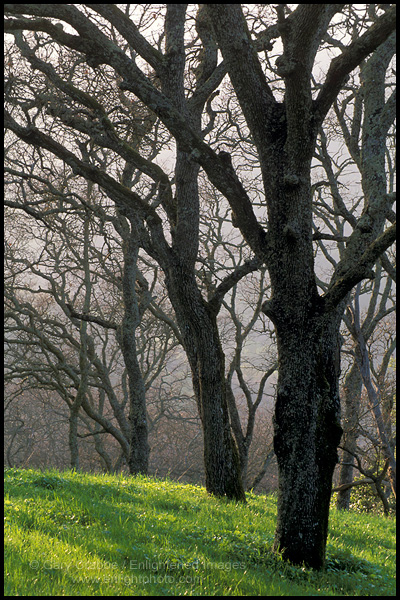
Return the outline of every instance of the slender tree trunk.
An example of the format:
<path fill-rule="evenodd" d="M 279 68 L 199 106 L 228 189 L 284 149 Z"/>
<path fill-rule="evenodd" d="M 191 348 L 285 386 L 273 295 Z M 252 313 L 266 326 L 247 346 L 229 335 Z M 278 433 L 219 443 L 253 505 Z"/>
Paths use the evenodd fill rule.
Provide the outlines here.
<path fill-rule="evenodd" d="M 302 330 L 289 330 L 291 324 L 278 328 L 279 372 L 277 397 L 274 421 L 274 447 L 278 462 L 279 480 L 278 518 L 274 548 L 281 550 L 285 558 L 297 564 L 304 562 L 308 567 L 321 568 L 324 562 L 333 471 L 338 460 L 337 449 L 342 433 L 340 422 L 340 403 L 338 391 L 339 362 L 339 331 L 340 315 L 327 318 L 311 318 Z"/>
<path fill-rule="evenodd" d="M 387 429 L 381 408 L 382 402 L 379 388 L 372 382 L 370 365 L 367 346 L 363 335 L 359 327 L 356 330 L 360 353 L 360 359 L 359 366 L 364 385 L 367 391 L 368 401 L 368 405 L 373 415 L 378 435 L 381 445 L 381 451 L 384 458 L 388 463 L 388 473 L 390 484 L 395 499 L 396 497 L 396 460 L 395 453 L 391 445 L 390 437 L 390 433 Z"/>
<path fill-rule="evenodd" d="M 136 330 L 140 322 L 139 306 L 135 289 L 137 266 L 138 247 L 136 231 L 131 231 L 128 240 L 124 246 L 124 272 L 123 281 L 124 313 L 122 328 L 122 349 L 126 368 L 128 373 L 129 388 L 129 419 L 131 428 L 130 437 L 130 445 L 128 462 L 129 472 L 133 474 L 147 474 L 150 448 L 148 442 L 148 434 L 145 387 L 136 351 Z"/>
<path fill-rule="evenodd" d="M 80 342 L 79 359 L 80 379 L 75 400 L 70 408 L 69 429 L 69 441 L 71 464 L 71 469 L 79 470 L 78 418 L 81 406 L 85 399 L 88 390 L 89 376 L 88 343 L 87 324 L 83 319 L 80 323 Z M 84 276 L 85 294 L 83 310 L 86 314 L 90 309 L 92 285 L 91 281 L 89 257 L 90 231 L 90 217 L 87 216 L 84 223 L 84 239 L 83 256 Z M 87 187 L 88 197 L 90 197 L 92 188 L 92 184 L 88 183 Z"/>
<path fill-rule="evenodd" d="M 254 427 L 254 415 L 249 413 L 249 420 L 253 420 L 250 427 L 248 426 L 249 435 L 244 436 L 235 397 L 232 389 L 231 380 L 227 377 L 226 386 L 226 391 L 229 414 L 232 433 L 233 433 L 238 451 L 243 485 L 246 490 L 247 484 L 247 474 L 249 454 L 249 449 Z"/>
<path fill-rule="evenodd" d="M 79 448 L 77 434 L 78 436 L 78 423 L 79 405 L 77 411 L 74 406 L 70 409 L 69 426 L 69 439 L 70 461 L 71 469 L 75 470 L 79 470 Z"/>
<path fill-rule="evenodd" d="M 343 450 L 341 456 L 341 463 L 339 471 L 339 476 L 338 487 L 351 484 L 353 480 L 354 458 L 353 454 L 356 452 L 356 447 L 358 435 L 358 429 L 359 407 L 361 394 L 362 384 L 360 372 L 357 363 L 354 363 L 346 377 L 343 389 L 343 401 L 342 403 L 344 408 L 343 423 L 344 434 L 343 435 L 342 446 L 350 452 Z M 351 485 L 338 491 L 336 506 L 339 510 L 348 510 L 350 506 L 351 489 Z"/>
<path fill-rule="evenodd" d="M 187 270 L 177 263 L 166 272 L 166 281 L 169 293 L 177 318 L 191 369 L 194 389 L 202 425 L 204 441 L 204 459 L 207 491 L 216 496 L 225 496 L 232 500 L 245 501 L 245 495 L 241 477 L 241 472 L 238 451 L 231 433 L 226 395 L 225 370 L 224 354 L 220 343 L 216 317 L 205 302 L 197 286 L 194 274 L 191 270 Z"/>

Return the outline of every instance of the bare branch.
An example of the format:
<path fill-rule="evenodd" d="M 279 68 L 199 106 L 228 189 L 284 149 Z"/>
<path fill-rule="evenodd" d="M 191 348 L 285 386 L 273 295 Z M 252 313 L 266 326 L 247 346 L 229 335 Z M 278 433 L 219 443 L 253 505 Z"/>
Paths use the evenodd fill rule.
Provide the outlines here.
<path fill-rule="evenodd" d="M 352 43 L 343 51 L 341 55 L 332 60 L 331 65 L 329 69 L 323 86 L 314 104 L 314 126 L 319 127 L 322 123 L 330 107 L 336 98 L 343 84 L 344 80 L 351 71 L 357 67 L 362 61 L 382 43 L 384 42 L 395 29 L 396 25 L 396 5 L 392 5 L 378 20 L 375 24 L 370 27 L 365 33 Z"/>
<path fill-rule="evenodd" d="M 327 292 L 323 297 L 325 310 L 329 311 L 336 307 L 339 303 L 358 282 L 365 278 L 371 278 L 372 273 L 371 271 L 372 267 L 376 261 L 396 239 L 396 224 L 394 223 L 380 235 L 377 239 L 372 242 L 368 248 L 362 255 L 359 261 L 349 267 L 345 274 L 338 279 L 333 278 L 333 285 L 329 288 Z"/>

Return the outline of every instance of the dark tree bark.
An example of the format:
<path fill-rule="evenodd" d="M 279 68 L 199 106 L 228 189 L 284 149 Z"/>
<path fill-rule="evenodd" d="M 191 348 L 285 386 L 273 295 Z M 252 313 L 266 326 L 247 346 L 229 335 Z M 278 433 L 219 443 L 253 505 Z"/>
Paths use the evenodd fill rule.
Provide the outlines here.
<path fill-rule="evenodd" d="M 285 80 L 285 106 L 276 102 L 262 72 L 239 5 L 208 5 L 216 36 L 229 74 L 259 153 L 268 210 L 268 228 L 264 248 L 248 210 L 248 217 L 235 220 L 257 256 L 263 256 L 271 278 L 272 298 L 262 308 L 275 324 L 278 346 L 278 381 L 274 423 L 274 446 L 279 468 L 278 518 L 275 545 L 292 562 L 320 569 L 324 562 L 333 471 L 337 460 L 337 446 L 341 438 L 339 386 L 340 360 L 339 328 L 344 308 L 344 299 L 354 283 L 366 276 L 377 255 L 374 251 L 374 239 L 382 231 L 386 213 L 375 214 L 375 235 L 365 236 L 365 231 L 357 227 L 350 239 L 345 257 L 339 265 L 326 295 L 319 297 L 315 280 L 312 247 L 312 199 L 310 179 L 311 160 L 318 126 L 322 121 L 345 76 L 366 54 L 383 42 L 392 30 L 386 14 L 382 19 L 381 26 L 375 25 L 375 37 L 368 31 L 363 40 L 333 62 L 317 101 L 312 101 L 310 83 L 311 68 L 320 39 L 334 13 L 341 9 L 339 5 L 301 5 L 286 19 L 282 7 L 277 8 L 278 20 L 284 51 L 277 61 L 277 72 Z M 244 203 L 231 195 L 229 199 L 236 217 L 243 209 Z"/>
<path fill-rule="evenodd" d="M 240 501 L 246 501 L 237 450 L 230 428 L 225 385 L 225 361 L 216 321 L 217 311 L 213 312 L 203 298 L 195 279 L 195 265 L 199 250 L 199 215 L 200 205 L 198 183 L 199 164 L 178 142 L 175 170 L 175 195 L 176 213 L 170 216 L 172 244 L 168 257 L 159 255 L 159 262 L 164 270 L 169 297 L 174 309 L 192 374 L 193 386 L 203 429 L 206 488 L 209 493 Z M 184 30 L 187 5 L 168 5 L 165 24 L 166 42 L 165 54 L 167 67 L 160 78 L 162 90 L 197 134 L 201 137 L 201 118 L 206 96 L 191 105 L 186 99 L 184 80 L 185 61 Z M 197 29 L 207 51 L 196 72 L 196 92 L 200 91 L 207 70 L 211 74 L 217 64 L 217 48 L 202 26 L 203 12 L 200 8 L 198 14 Z"/>
<path fill-rule="evenodd" d="M 339 350 L 338 329 L 341 315 L 338 310 L 336 314 L 328 317 L 311 314 L 300 330 L 290 327 L 290 320 L 278 327 L 279 368 L 278 389 L 274 421 L 274 446 L 279 469 L 278 519 L 276 533 L 275 548 L 282 550 L 286 558 L 299 565 L 304 561 L 310 566 L 320 567 L 325 551 L 333 471 L 337 462 L 337 449 L 342 433 L 340 422 L 340 403 L 338 386 L 339 368 Z"/>
<path fill-rule="evenodd" d="M 124 303 L 124 314 L 121 331 L 121 346 L 128 375 L 129 395 L 129 419 L 131 428 L 130 435 L 130 442 L 128 462 L 129 472 L 133 474 L 147 474 L 150 448 L 148 442 L 148 434 L 145 386 L 137 356 L 136 345 L 136 331 L 141 319 L 136 291 L 137 267 L 137 260 L 139 249 L 136 232 L 133 226 L 124 245 L 124 273 L 122 282 Z"/>
<path fill-rule="evenodd" d="M 226 395 L 225 378 L 225 361 L 216 321 L 216 313 L 212 311 L 198 289 L 193 272 L 188 272 L 183 265 L 174 261 L 166 273 L 166 282 L 170 298 L 174 307 L 192 374 L 193 384 L 202 425 L 204 441 L 204 459 L 206 478 L 206 487 L 209 492 L 217 496 L 223 496 L 240 501 L 245 501 L 238 451 L 231 433 Z"/>
<path fill-rule="evenodd" d="M 198 255 L 199 233 L 199 198 L 198 181 L 199 165 L 178 141 L 175 169 L 175 196 L 169 208 L 169 219 L 173 244 L 163 252 L 153 234 L 151 252 L 156 252 L 158 261 L 164 271 L 168 293 L 173 307 L 191 369 L 194 390 L 202 423 L 204 440 L 204 456 L 207 491 L 217 496 L 226 496 L 232 499 L 245 501 L 237 452 L 230 429 L 225 390 L 224 357 L 220 343 L 216 319 L 204 300 L 195 280 L 195 264 Z M 187 5 L 168 5 L 166 14 L 165 27 L 166 42 L 165 49 L 165 65 L 160 74 L 161 89 L 172 104 L 200 136 L 201 133 L 201 118 L 206 96 L 190 106 L 186 99 L 184 84 L 185 57 L 184 40 L 184 28 Z M 216 48 L 208 48 L 212 70 L 215 66 L 217 55 Z M 198 70 L 197 77 L 197 90 L 201 85 L 203 78 Z M 203 59 L 201 67 L 205 67 Z"/>

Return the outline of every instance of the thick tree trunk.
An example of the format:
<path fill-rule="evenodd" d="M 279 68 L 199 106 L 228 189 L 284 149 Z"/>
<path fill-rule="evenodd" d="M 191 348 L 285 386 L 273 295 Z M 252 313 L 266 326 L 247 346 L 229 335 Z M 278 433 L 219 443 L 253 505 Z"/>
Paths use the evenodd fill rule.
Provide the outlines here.
<path fill-rule="evenodd" d="M 342 433 L 340 422 L 340 404 L 338 390 L 338 383 L 340 360 L 339 332 L 340 316 L 311 318 L 302 330 L 290 329 L 290 322 L 278 328 L 279 373 L 277 399 L 274 420 L 274 447 L 278 462 L 279 474 L 278 518 L 274 548 L 281 551 L 286 559 L 297 564 L 305 563 L 308 567 L 321 568 L 324 563 L 333 472 L 338 459 L 337 449 Z"/>
<path fill-rule="evenodd" d="M 219 338 L 216 317 L 204 301 L 195 281 L 194 274 L 177 263 L 167 271 L 166 281 L 170 297 L 174 308 L 192 373 L 193 385 L 203 429 L 204 443 L 204 459 L 206 478 L 206 488 L 209 493 L 219 497 L 225 496 L 230 499 L 245 502 L 245 495 L 241 477 L 241 472 L 238 451 L 231 433 L 226 395 L 224 356 Z"/>
<path fill-rule="evenodd" d="M 312 244 L 312 196 L 308 173 L 309 167 L 302 164 L 303 172 L 296 185 L 289 185 L 284 175 L 280 176 L 274 188 L 270 177 L 271 191 L 270 223 L 271 249 L 269 257 L 269 270 L 273 293 L 271 299 L 263 304 L 263 310 L 274 323 L 277 337 L 278 351 L 278 376 L 277 395 L 274 418 L 274 448 L 277 458 L 279 474 L 278 515 L 274 549 L 282 552 L 284 557 L 295 564 L 301 564 L 320 569 L 324 563 L 333 472 L 338 459 L 337 448 L 341 437 L 339 387 L 340 359 L 339 329 L 344 307 L 342 302 L 338 308 L 327 311 L 323 299 L 319 296 L 315 280 Z M 301 174 L 300 165 L 297 172 Z"/>

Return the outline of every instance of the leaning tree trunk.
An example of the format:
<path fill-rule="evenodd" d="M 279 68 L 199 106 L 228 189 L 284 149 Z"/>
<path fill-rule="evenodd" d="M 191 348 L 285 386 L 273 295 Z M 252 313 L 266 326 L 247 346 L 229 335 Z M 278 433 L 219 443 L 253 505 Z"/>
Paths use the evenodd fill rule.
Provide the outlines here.
<path fill-rule="evenodd" d="M 204 300 L 196 284 L 194 273 L 175 260 L 173 266 L 166 272 L 166 281 L 170 298 L 175 311 L 192 374 L 193 385 L 203 430 L 204 448 L 204 460 L 206 479 L 206 488 L 209 493 L 219 497 L 225 496 L 231 500 L 246 501 L 241 475 L 240 462 L 237 448 L 231 433 L 226 394 L 224 354 L 220 342 L 215 315 Z"/>
<path fill-rule="evenodd" d="M 274 548 L 281 550 L 285 558 L 297 564 L 304 562 L 308 567 L 321 568 L 324 562 L 333 471 L 338 460 L 337 449 L 342 433 L 340 422 L 340 403 L 338 389 L 338 379 L 340 364 L 339 328 L 340 316 L 320 317 L 311 315 L 300 330 L 292 326 L 289 322 L 278 327 L 279 372 L 277 398 L 274 419 L 274 447 L 278 463 L 279 477 L 278 518 Z"/>
<path fill-rule="evenodd" d="M 245 501 L 245 496 L 242 480 L 239 455 L 231 432 L 226 395 L 224 365 L 224 355 L 220 345 L 215 318 L 208 314 L 205 306 L 204 325 L 196 338 L 195 360 L 190 360 L 196 392 L 203 431 L 204 445 L 204 459 L 206 478 L 206 487 L 209 492 L 217 496 L 226 496 L 231 499 Z"/>

